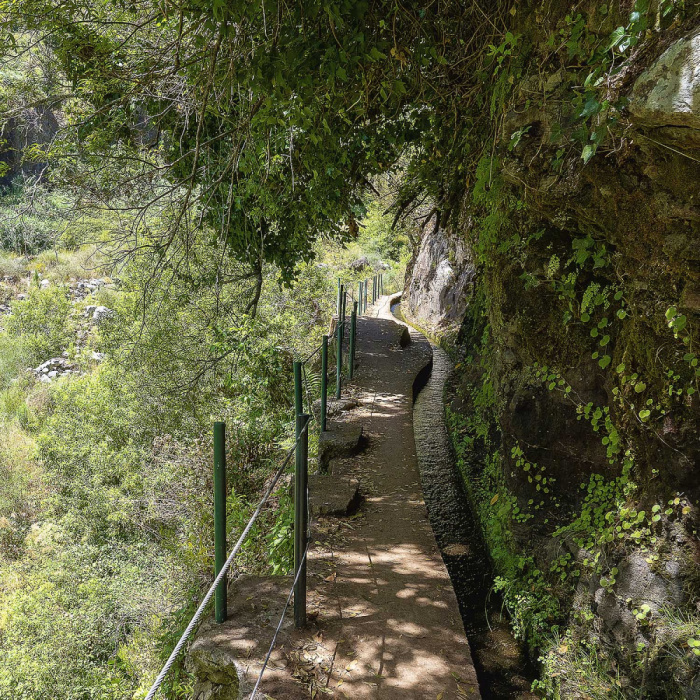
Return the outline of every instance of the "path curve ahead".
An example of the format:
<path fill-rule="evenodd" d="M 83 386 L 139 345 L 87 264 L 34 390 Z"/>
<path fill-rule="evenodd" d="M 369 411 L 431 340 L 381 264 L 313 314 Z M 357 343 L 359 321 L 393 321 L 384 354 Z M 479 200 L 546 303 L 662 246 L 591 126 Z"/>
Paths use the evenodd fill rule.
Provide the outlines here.
<path fill-rule="evenodd" d="M 316 477 L 333 496 L 353 479 L 358 479 L 363 500 L 358 512 L 350 517 L 317 517 L 313 523 L 308 565 L 308 628 L 294 631 L 290 613 L 283 628 L 257 698 L 280 700 L 351 698 L 355 700 L 479 700 L 479 688 L 455 593 L 430 525 L 422 491 L 413 430 L 413 384 L 419 372 L 431 361 L 432 351 L 425 337 L 408 326 L 411 342 L 402 348 L 401 337 L 407 327 L 391 316 L 390 297 L 384 296 L 358 320 L 357 368 L 354 379 L 343 391 L 344 398 L 355 398 L 359 405 L 330 419 L 330 433 L 355 435 L 361 425 L 366 446 L 362 453 L 330 460 L 330 477 Z M 248 700 L 289 590 L 290 578 L 242 576 L 229 586 L 229 621 L 217 626 L 211 620 L 202 626 L 191 648 L 189 657 L 197 677 L 194 700 Z M 312 505 L 314 501 L 313 479 L 310 484 Z"/>

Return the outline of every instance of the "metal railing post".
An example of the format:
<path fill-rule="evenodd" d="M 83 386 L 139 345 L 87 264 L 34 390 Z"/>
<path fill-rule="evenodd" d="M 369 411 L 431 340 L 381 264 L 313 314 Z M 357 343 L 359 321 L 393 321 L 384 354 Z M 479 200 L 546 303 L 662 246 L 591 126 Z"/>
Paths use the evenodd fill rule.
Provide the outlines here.
<path fill-rule="evenodd" d="M 347 291 L 343 285 L 342 304 L 342 316 L 341 320 L 342 332 L 342 338 L 344 342 L 345 332 L 346 307 L 347 297 Z"/>
<path fill-rule="evenodd" d="M 339 319 L 341 313 L 342 297 L 342 287 L 341 278 L 338 278 L 338 282 L 337 305 L 337 315 Z"/>
<path fill-rule="evenodd" d="M 358 314 L 362 316 L 362 283 L 360 280 L 358 287 Z"/>
<path fill-rule="evenodd" d="M 300 628 L 305 626 L 307 621 L 306 608 L 306 561 L 304 557 L 307 545 L 308 511 L 308 423 L 310 416 L 302 413 L 296 416 L 296 432 L 300 437 L 296 447 L 295 482 L 294 558 L 294 568 L 295 578 L 301 567 L 294 591 L 294 611 L 295 627 Z"/>
<path fill-rule="evenodd" d="M 364 305 L 365 313 L 368 305 L 368 284 L 369 280 L 367 278 L 364 283 Z"/>
<path fill-rule="evenodd" d="M 214 539 L 215 561 L 215 578 L 219 573 L 227 560 L 226 547 L 226 466 L 225 443 L 225 422 L 215 422 L 213 432 L 214 454 Z M 218 586 L 215 593 L 215 619 L 217 623 L 224 623 L 227 618 L 227 577 L 224 577 Z"/>
<path fill-rule="evenodd" d="M 343 340 L 342 329 L 342 325 L 339 323 L 337 327 L 336 338 L 336 398 L 340 400 L 341 396 L 342 370 L 342 344 Z"/>
<path fill-rule="evenodd" d="M 294 381 L 295 416 L 301 414 L 303 411 L 302 384 L 302 362 L 296 360 L 293 365 Z M 296 437 L 298 438 L 299 434 L 297 433 Z"/>
<path fill-rule="evenodd" d="M 349 379 L 353 379 L 356 344 L 356 332 L 357 310 L 358 304 L 354 301 L 351 317 L 350 339 L 349 356 Z"/>
<path fill-rule="evenodd" d="M 326 431 L 327 405 L 328 373 L 328 335 L 323 335 L 322 341 L 321 360 L 321 396 L 320 400 L 321 404 L 320 409 L 321 416 L 320 421 L 320 426 L 321 432 Z"/>

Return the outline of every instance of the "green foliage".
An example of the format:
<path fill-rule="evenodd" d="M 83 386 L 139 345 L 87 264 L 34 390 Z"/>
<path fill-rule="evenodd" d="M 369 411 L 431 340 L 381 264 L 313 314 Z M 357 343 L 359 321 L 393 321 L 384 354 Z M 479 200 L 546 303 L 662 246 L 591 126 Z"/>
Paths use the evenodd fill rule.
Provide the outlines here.
<path fill-rule="evenodd" d="M 6 584 L 2 595 L 3 663 L 0 667 L 0 697 L 4 700 L 46 700 L 58 698 L 76 700 L 132 697 L 134 679 L 126 643 L 135 626 L 149 626 L 151 633 L 158 633 L 157 617 L 162 616 L 180 593 L 173 562 L 161 557 L 151 548 L 114 543 L 100 547 L 73 542 L 59 529 L 50 529 L 47 524 L 34 533 L 33 556 L 6 572 Z M 31 585 L 11 583 L 19 577 Z"/>
<path fill-rule="evenodd" d="M 71 302 L 64 288 L 53 286 L 43 289 L 33 285 L 29 290 L 26 299 L 14 301 L 11 306 L 12 314 L 7 318 L 6 325 L 7 332 L 13 336 L 21 336 L 31 361 L 41 361 L 58 355 L 72 343 L 74 335 L 74 320 Z"/>
<path fill-rule="evenodd" d="M 61 237 L 68 224 L 66 213 L 67 197 L 49 191 L 37 183 L 17 181 L 9 191 L 0 193 L 0 249 L 24 255 L 33 255 L 53 246 Z"/>

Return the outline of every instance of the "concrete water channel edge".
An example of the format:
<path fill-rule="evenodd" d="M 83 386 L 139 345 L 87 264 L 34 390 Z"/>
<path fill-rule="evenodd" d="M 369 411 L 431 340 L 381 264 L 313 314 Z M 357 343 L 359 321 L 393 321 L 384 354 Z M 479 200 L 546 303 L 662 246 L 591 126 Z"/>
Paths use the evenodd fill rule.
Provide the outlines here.
<path fill-rule="evenodd" d="M 454 366 L 447 352 L 431 341 L 432 360 L 417 376 L 414 385 L 414 401 L 413 424 L 422 486 L 432 527 L 452 582 L 471 649 L 483 698 L 497 700 L 508 698 L 523 700 L 537 697 L 529 691 L 536 672 L 525 651 L 514 637 L 500 598 L 492 592 L 494 577 L 487 549 L 454 455 L 445 418 L 445 405 L 449 402 L 448 389 L 453 386 Z M 399 302 L 392 305 L 392 312 L 400 320 L 407 323 Z"/>

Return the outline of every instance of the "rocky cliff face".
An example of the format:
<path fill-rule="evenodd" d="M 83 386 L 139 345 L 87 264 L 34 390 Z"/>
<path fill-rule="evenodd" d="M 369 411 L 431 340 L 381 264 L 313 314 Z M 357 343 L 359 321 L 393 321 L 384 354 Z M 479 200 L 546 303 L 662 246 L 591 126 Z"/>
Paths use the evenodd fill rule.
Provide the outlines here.
<path fill-rule="evenodd" d="M 465 314 L 473 285 L 475 274 L 475 269 L 470 251 L 463 237 L 449 233 L 444 229 L 439 228 L 424 236 L 412 262 L 412 271 L 408 277 L 404 298 L 404 304 L 414 321 L 431 332 L 451 336 L 459 327 Z"/>
<path fill-rule="evenodd" d="M 0 136 L 0 165 L 7 166 L 0 169 L 0 187 L 9 186 L 17 175 L 33 176 L 37 175 L 46 167 L 45 163 L 36 162 L 26 159 L 25 155 L 28 148 L 35 144 L 43 145 L 51 142 L 59 128 L 58 118 L 54 112 L 42 107 L 26 109 L 21 118 L 11 118 L 5 123 Z"/>
<path fill-rule="evenodd" d="M 697 15 L 688 10 L 660 29 L 668 3 L 611 6 L 588 3 L 575 15 L 550 3 L 532 3 L 513 14 L 512 31 L 527 57 L 513 75 L 512 91 L 494 120 L 497 141 L 466 190 L 464 207 L 471 225 L 425 235 L 407 281 L 408 313 L 423 325 L 440 330 L 461 321 L 460 339 L 451 346 L 458 359 L 460 390 L 452 402 L 455 446 L 498 571 L 498 581 L 518 631 L 543 655 L 543 692 L 569 697 L 699 697 L 700 545 L 697 534 L 700 487 L 700 406 L 698 399 L 700 323 L 700 33 Z M 576 53 L 586 37 L 612 43 L 614 60 L 625 64 L 618 73 L 608 63 L 597 73 L 587 50 Z M 633 36 L 640 5 L 650 17 L 636 47 L 620 58 L 619 35 Z M 560 41 L 569 53 L 562 59 L 554 58 Z M 607 87 L 586 93 L 586 81 Z"/>

